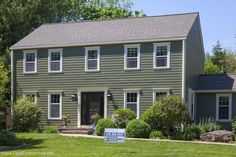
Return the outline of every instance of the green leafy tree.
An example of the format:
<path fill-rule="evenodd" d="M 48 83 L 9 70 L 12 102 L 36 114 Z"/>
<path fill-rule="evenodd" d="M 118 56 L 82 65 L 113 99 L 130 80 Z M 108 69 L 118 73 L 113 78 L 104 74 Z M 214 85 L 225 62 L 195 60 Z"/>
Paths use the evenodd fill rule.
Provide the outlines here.
<path fill-rule="evenodd" d="M 217 65 L 213 64 L 212 60 L 212 56 L 207 55 L 209 56 L 206 57 L 205 66 L 205 73 L 208 74 L 213 74 L 221 72 L 220 71 L 219 67 Z"/>

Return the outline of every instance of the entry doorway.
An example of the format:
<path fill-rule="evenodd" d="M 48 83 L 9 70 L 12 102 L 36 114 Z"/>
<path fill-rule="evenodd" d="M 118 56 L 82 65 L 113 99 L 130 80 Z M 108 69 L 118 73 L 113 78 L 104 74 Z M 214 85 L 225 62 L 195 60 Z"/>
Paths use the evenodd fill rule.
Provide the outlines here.
<path fill-rule="evenodd" d="M 96 114 L 96 113 L 100 115 L 101 118 L 105 117 L 104 116 L 104 92 L 82 92 L 81 95 L 81 125 L 91 125 L 92 123 L 91 119 L 92 115 Z"/>

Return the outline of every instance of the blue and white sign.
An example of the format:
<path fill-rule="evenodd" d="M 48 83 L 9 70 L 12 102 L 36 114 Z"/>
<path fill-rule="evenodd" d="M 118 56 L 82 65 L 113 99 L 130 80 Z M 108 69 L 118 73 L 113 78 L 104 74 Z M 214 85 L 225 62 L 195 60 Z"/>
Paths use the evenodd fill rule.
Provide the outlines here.
<path fill-rule="evenodd" d="M 125 141 L 125 129 L 119 129 L 109 128 L 105 128 L 104 135 L 104 140 L 105 142 L 118 143 L 124 143 Z"/>

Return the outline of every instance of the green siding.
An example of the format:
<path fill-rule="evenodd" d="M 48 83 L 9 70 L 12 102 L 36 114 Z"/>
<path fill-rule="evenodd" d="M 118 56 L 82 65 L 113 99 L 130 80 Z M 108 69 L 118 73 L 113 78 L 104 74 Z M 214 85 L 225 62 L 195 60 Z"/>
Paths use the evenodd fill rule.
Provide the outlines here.
<path fill-rule="evenodd" d="M 195 89 L 197 78 L 198 75 L 204 73 L 204 63 L 205 59 L 203 46 L 202 43 L 202 36 L 201 32 L 200 23 L 199 17 L 198 17 L 193 24 L 193 25 L 189 33 L 188 37 L 186 41 L 186 85 L 185 96 L 186 102 L 188 99 L 188 88 L 190 88 Z"/>
<path fill-rule="evenodd" d="M 108 115 L 111 115 L 114 110 L 115 106 L 123 107 L 124 103 L 124 93 L 123 89 L 141 88 L 140 109 L 141 114 L 152 105 L 152 88 L 172 88 L 173 94 L 181 96 L 182 81 L 182 41 L 173 41 L 171 44 L 171 68 L 163 70 L 153 70 L 153 43 L 145 43 L 141 44 L 141 69 L 133 71 L 124 71 L 124 45 L 105 45 L 100 47 L 101 64 L 100 72 L 85 72 L 85 61 L 84 57 L 85 51 L 85 47 L 75 47 L 63 48 L 63 72 L 56 74 L 48 74 L 48 54 L 47 49 L 38 49 L 38 70 L 37 74 L 23 74 L 23 51 L 14 51 L 14 57 L 16 66 L 15 73 L 16 80 L 15 85 L 17 89 L 16 96 L 20 96 L 25 91 L 38 91 L 38 103 L 43 110 L 42 123 L 52 122 L 62 124 L 62 122 L 57 120 L 51 121 L 53 120 L 48 121 L 47 117 L 48 99 L 48 90 L 63 90 L 63 94 L 62 113 L 69 113 L 71 117 L 71 126 L 77 126 L 77 103 L 70 100 L 70 95 L 76 92 L 78 88 L 93 87 L 105 87 L 110 89 L 114 97 L 114 102 L 108 101 Z"/>
<path fill-rule="evenodd" d="M 200 93 L 195 96 L 197 96 L 196 109 L 196 114 L 197 112 L 196 120 L 198 121 L 202 118 L 210 118 L 210 117 L 215 119 L 216 117 L 216 93 Z M 232 118 L 236 117 L 236 93 L 233 93 L 232 96 Z M 231 128 L 231 123 L 229 122 L 223 122 L 225 123 L 221 123 L 224 128 Z"/>

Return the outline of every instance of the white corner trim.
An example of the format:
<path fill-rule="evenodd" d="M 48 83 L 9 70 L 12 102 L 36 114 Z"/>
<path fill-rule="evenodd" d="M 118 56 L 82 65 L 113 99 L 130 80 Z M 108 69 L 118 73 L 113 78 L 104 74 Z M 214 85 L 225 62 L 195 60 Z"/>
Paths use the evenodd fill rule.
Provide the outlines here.
<path fill-rule="evenodd" d="M 93 47 L 85 47 L 85 72 L 96 72 L 100 71 L 100 46 L 97 46 Z M 97 69 L 88 69 L 88 51 L 91 50 L 96 50 L 97 52 L 97 57 L 98 55 L 97 60 Z"/>
<path fill-rule="evenodd" d="M 221 122 L 231 122 L 232 120 L 232 94 L 231 93 L 229 94 L 225 93 L 223 94 L 216 94 L 216 121 Z M 222 96 L 229 97 L 229 119 L 219 119 L 219 97 Z"/>
<path fill-rule="evenodd" d="M 140 65 L 141 57 L 140 48 L 140 44 L 131 44 L 127 45 L 124 45 L 124 70 L 140 70 Z M 127 68 L 127 55 L 128 51 L 126 50 L 129 48 L 137 48 L 137 54 L 138 52 L 137 61 L 137 67 L 135 68 Z"/>
<path fill-rule="evenodd" d="M 171 54 L 170 49 L 171 42 L 162 42 L 160 43 L 153 43 L 153 69 L 169 69 L 170 67 L 170 52 Z M 156 67 L 156 47 L 158 47 L 159 46 L 167 46 L 167 66 L 163 67 Z"/>
<path fill-rule="evenodd" d="M 182 99 L 185 100 L 185 96 L 186 84 L 186 40 L 182 40 L 182 52 L 183 50 L 182 55 Z"/>
<path fill-rule="evenodd" d="M 62 93 L 48 93 L 48 120 L 61 120 L 62 118 Z M 59 116 L 60 117 L 56 118 L 51 117 L 50 110 L 51 112 L 51 95 L 53 94 L 59 94 L 60 96 L 60 102 L 59 106 L 60 104 L 59 111 Z"/>
<path fill-rule="evenodd" d="M 63 65 L 63 48 L 60 48 L 56 49 L 48 49 L 48 73 L 59 73 L 63 71 L 62 69 Z M 60 70 L 58 71 L 51 71 L 51 63 L 50 65 L 51 61 L 51 53 L 54 52 L 60 52 Z"/>
<path fill-rule="evenodd" d="M 137 93 L 137 110 L 136 113 L 137 111 L 136 118 L 139 119 L 140 117 L 140 90 L 132 91 L 134 90 L 129 91 L 131 90 L 127 90 L 125 91 L 124 92 L 124 109 L 128 108 L 127 107 L 127 98 L 126 100 L 127 96 L 127 93 Z"/>
<path fill-rule="evenodd" d="M 13 74 L 15 69 L 14 68 L 14 54 L 12 49 L 11 52 L 11 103 L 13 104 L 14 99 L 13 101 L 14 97 L 14 88 L 13 90 L 14 86 L 14 77 L 13 79 L 14 75 L 15 74 Z"/>
<path fill-rule="evenodd" d="M 26 74 L 32 74 L 37 73 L 37 50 L 36 49 L 34 50 L 23 50 L 23 73 Z M 26 55 L 29 53 L 34 53 L 35 55 L 34 67 L 34 71 L 26 71 Z"/>

